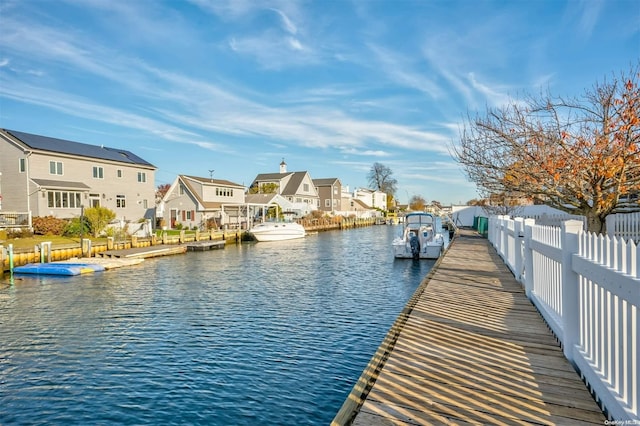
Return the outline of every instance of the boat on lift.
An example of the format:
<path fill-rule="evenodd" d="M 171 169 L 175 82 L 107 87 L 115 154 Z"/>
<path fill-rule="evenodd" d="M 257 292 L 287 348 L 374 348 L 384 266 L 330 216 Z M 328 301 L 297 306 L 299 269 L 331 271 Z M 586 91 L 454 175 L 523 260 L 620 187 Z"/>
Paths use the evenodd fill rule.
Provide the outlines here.
<path fill-rule="evenodd" d="M 414 259 L 438 259 L 448 246 L 450 241 L 449 235 L 449 231 L 444 229 L 441 218 L 428 213 L 418 212 L 410 213 L 405 216 L 402 235 L 395 238 L 392 243 L 395 258 Z"/>

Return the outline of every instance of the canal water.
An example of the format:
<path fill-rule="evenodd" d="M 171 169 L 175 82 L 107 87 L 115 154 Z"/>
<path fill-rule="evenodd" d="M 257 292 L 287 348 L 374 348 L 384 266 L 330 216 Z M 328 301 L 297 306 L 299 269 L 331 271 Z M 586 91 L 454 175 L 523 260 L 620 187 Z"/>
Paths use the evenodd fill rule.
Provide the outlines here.
<path fill-rule="evenodd" d="M 394 321 L 435 262 L 393 259 L 390 244 L 400 228 L 393 226 L 376 226 L 344 231 L 334 231 L 285 242 L 234 245 L 218 250 L 151 259 L 135 266 L 78 277 L 34 277 L 0 282 L 0 425 L 46 425 L 169 424 L 252 425 L 329 425 Z"/>

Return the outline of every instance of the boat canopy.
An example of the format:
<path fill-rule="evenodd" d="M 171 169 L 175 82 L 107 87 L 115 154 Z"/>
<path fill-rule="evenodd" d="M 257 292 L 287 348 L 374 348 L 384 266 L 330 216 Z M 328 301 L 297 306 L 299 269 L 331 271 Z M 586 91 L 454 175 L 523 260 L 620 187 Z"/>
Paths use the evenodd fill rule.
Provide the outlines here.
<path fill-rule="evenodd" d="M 406 225 L 414 226 L 419 225 L 417 226 L 424 225 L 432 225 L 434 222 L 433 215 L 426 213 L 410 213 L 405 216 Z"/>

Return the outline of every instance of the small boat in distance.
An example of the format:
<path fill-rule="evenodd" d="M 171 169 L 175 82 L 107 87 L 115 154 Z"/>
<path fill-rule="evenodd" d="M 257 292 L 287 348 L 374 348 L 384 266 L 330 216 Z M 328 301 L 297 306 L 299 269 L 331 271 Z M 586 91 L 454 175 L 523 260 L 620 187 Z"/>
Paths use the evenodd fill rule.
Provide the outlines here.
<path fill-rule="evenodd" d="M 252 227 L 249 231 L 255 238 L 258 242 L 271 241 L 278 241 L 287 240 L 305 237 L 306 233 L 303 226 L 295 222 L 263 222 Z"/>
<path fill-rule="evenodd" d="M 395 258 L 416 259 L 437 259 L 449 245 L 449 231 L 443 229 L 441 217 L 426 213 L 418 212 L 416 213 L 410 213 L 405 216 L 403 234 L 395 238 L 392 243 Z"/>

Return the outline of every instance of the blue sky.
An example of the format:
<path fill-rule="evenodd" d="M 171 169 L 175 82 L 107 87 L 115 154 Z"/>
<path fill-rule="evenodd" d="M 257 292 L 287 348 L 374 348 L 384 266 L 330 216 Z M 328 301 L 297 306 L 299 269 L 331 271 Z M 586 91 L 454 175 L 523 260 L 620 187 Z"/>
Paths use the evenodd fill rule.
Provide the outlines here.
<path fill-rule="evenodd" d="M 578 96 L 597 82 L 629 70 L 640 56 L 640 3 L 634 0 L 584 1 L 490 1 L 326 0 L 322 1 L 216 0 L 0 0 L 0 127 L 88 143 L 129 149 L 158 167 L 155 184 L 171 183 L 177 174 L 212 176 L 248 186 L 257 174 L 275 172 L 284 157 L 290 171 L 308 171 L 312 178 L 336 177 L 351 188 L 367 186 L 367 173 L 376 161 L 390 167 L 398 183 L 398 199 L 404 203 L 412 194 L 447 204 L 477 198 L 475 189 L 449 154 L 449 146 L 458 139 L 460 125 L 467 114 L 503 104 L 511 99 L 548 90 L 562 96 Z"/>

